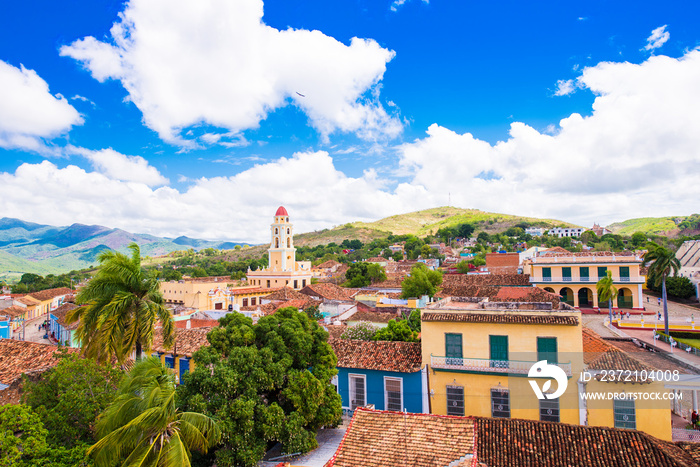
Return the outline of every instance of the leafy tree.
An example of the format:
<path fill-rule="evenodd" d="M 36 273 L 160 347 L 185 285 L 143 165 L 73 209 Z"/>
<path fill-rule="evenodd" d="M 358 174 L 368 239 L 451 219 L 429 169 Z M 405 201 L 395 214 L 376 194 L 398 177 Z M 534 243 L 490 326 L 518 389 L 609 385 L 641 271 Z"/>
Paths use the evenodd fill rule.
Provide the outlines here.
<path fill-rule="evenodd" d="M 668 326 L 668 312 L 667 301 L 666 278 L 672 273 L 677 273 L 680 268 L 680 262 L 676 257 L 674 252 L 654 242 L 650 242 L 646 245 L 648 250 L 644 255 L 642 265 L 649 267 L 649 274 L 655 276 L 655 286 L 661 281 L 662 287 L 662 294 L 665 328 L 665 332 L 668 336 L 669 331 Z"/>
<path fill-rule="evenodd" d="M 667 277 L 667 292 L 670 296 L 684 299 L 688 299 L 696 295 L 696 289 L 694 284 L 687 277 L 677 276 Z"/>
<path fill-rule="evenodd" d="M 373 340 L 378 341 L 393 341 L 416 342 L 418 341 L 417 332 L 410 328 L 406 320 L 398 320 L 391 319 L 386 327 L 380 328 L 374 336 Z"/>
<path fill-rule="evenodd" d="M 464 223 L 459 225 L 457 232 L 458 236 L 464 238 L 470 238 L 475 229 L 475 228 L 472 224 L 468 223 Z"/>
<path fill-rule="evenodd" d="M 411 312 L 406 321 L 410 329 L 417 332 L 421 332 L 421 312 L 418 308 L 411 311 Z"/>
<path fill-rule="evenodd" d="M 378 330 L 378 328 L 370 322 L 362 321 L 352 326 L 349 326 L 347 330 L 341 335 L 341 339 L 356 340 L 361 340 L 368 341 L 373 340 Z"/>
<path fill-rule="evenodd" d="M 324 318 L 323 317 L 323 316 L 319 310 L 319 306 L 317 305 L 312 305 L 314 306 L 307 307 L 304 311 L 311 320 L 317 321 Z"/>
<path fill-rule="evenodd" d="M 647 235 L 642 232 L 635 232 L 631 237 L 631 243 L 634 248 L 638 248 L 645 244 L 647 241 Z"/>
<path fill-rule="evenodd" d="M 424 295 L 432 296 L 437 292 L 437 288 L 442 282 L 442 273 L 438 271 L 433 271 L 429 269 L 422 263 L 417 263 L 411 270 L 411 274 L 402 281 L 402 298 L 420 297 Z"/>
<path fill-rule="evenodd" d="M 456 266 L 457 271 L 462 274 L 466 274 L 470 272 L 469 262 L 465 261 L 460 261 Z"/>
<path fill-rule="evenodd" d="M 135 242 L 128 247 L 132 252 L 131 258 L 121 253 L 109 250 L 102 251 L 98 257 L 100 268 L 96 275 L 77 295 L 76 302 L 84 305 L 68 312 L 65 320 L 70 323 L 80 320 L 76 331 L 76 335 L 87 356 L 102 362 L 109 361 L 114 355 L 120 363 L 135 349 L 137 359 L 141 358 L 143 350 L 151 347 L 156 320 L 161 322 L 165 347 L 173 345 L 174 327 L 172 316 L 165 307 L 156 277 L 145 273 L 141 267 L 140 248 Z"/>
<path fill-rule="evenodd" d="M 278 441 L 282 444 L 284 452 L 306 452 L 318 446 L 314 435 L 320 427 L 338 424 L 342 412 L 340 398 L 330 380 L 336 373 L 337 360 L 327 341 L 328 333 L 306 315 L 292 307 L 279 309 L 275 314 L 263 317 L 254 325 L 251 319 L 239 313 L 231 313 L 220 320 L 220 326 L 209 332 L 208 339 L 211 345 L 196 352 L 194 356 L 196 366 L 179 389 L 185 409 L 201 411 L 217 418 L 223 433 L 222 444 L 215 452 L 215 463 L 220 467 L 235 466 L 253 466 L 262 458 L 270 443 Z M 214 459 L 208 458 L 204 464 L 211 465 Z"/>
<path fill-rule="evenodd" d="M 160 278 L 165 281 L 178 281 L 182 279 L 182 273 L 177 270 L 176 270 L 171 267 L 167 268 L 164 268 L 161 273 Z"/>
<path fill-rule="evenodd" d="M 432 250 L 430 246 L 428 245 L 423 245 L 421 248 L 420 252 L 420 256 L 425 259 L 430 257 Z"/>
<path fill-rule="evenodd" d="M 618 294 L 618 289 L 613 285 L 612 272 L 608 269 L 606 276 L 602 278 L 597 282 L 596 287 L 599 299 L 599 306 L 601 301 L 603 302 L 607 301 L 609 310 L 609 322 L 612 326 L 612 301 L 616 298 Z"/>
<path fill-rule="evenodd" d="M 69 447 L 73 447 L 80 443 L 91 443 L 93 439 L 92 428 L 97 417 L 112 400 L 122 374 L 119 370 L 97 364 L 94 360 L 82 358 L 73 354 L 64 354 L 56 367 L 44 373 L 39 380 L 34 381 L 24 378 L 22 399 L 24 403 L 33 408 L 40 416 L 48 430 L 48 439 L 51 443 Z"/>
<path fill-rule="evenodd" d="M 612 251 L 612 246 L 606 241 L 599 241 L 599 242 L 595 244 L 594 251 Z"/>
<path fill-rule="evenodd" d="M 488 243 L 491 241 L 491 237 L 487 232 L 483 231 L 477 235 L 477 241 L 480 243 Z"/>
<path fill-rule="evenodd" d="M 483 266 L 486 264 L 485 257 L 486 256 L 481 255 L 477 255 L 479 256 L 474 257 L 471 262 L 476 267 Z"/>
<path fill-rule="evenodd" d="M 8 467 L 16 465 L 24 457 L 24 453 L 29 453 L 44 450 L 47 444 L 46 440 L 47 432 L 42 423 L 41 418 L 26 405 L 9 405 L 0 406 L 0 467 Z"/>
<path fill-rule="evenodd" d="M 386 274 L 381 266 L 376 263 L 360 262 L 358 263 L 353 263 L 346 272 L 345 275 L 347 280 L 344 285 L 347 287 L 365 287 L 371 284 L 386 280 Z"/>
<path fill-rule="evenodd" d="M 190 466 L 191 449 L 205 453 L 220 441 L 221 433 L 218 426 L 214 420 L 200 413 L 178 411 L 175 402 L 175 381 L 171 370 L 165 367 L 157 357 L 151 357 L 137 362 L 121 384 L 115 399 L 99 418 L 97 428 L 100 440 L 87 451 L 94 457 L 98 466 L 112 466 L 120 462 L 124 465 L 162 467 Z"/>
<path fill-rule="evenodd" d="M 393 261 L 400 261 L 404 259 L 404 255 L 403 252 L 399 251 L 395 252 L 390 256 L 395 260 Z"/>

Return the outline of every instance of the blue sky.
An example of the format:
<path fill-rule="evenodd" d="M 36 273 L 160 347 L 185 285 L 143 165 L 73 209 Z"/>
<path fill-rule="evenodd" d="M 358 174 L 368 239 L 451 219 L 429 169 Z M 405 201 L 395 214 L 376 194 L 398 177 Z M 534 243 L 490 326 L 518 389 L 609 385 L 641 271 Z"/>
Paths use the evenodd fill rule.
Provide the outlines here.
<path fill-rule="evenodd" d="M 617 221 L 633 217 L 697 213 L 700 125 L 695 110 L 700 99 L 700 34 L 698 2 L 602 2 L 342 1 L 176 0 L 26 2 L 3 5 L 0 32 L 0 214 L 50 224 L 95 223 L 155 234 L 261 241 L 277 204 L 286 205 L 301 232 L 445 204 L 498 212 L 556 218 L 585 225 Z"/>

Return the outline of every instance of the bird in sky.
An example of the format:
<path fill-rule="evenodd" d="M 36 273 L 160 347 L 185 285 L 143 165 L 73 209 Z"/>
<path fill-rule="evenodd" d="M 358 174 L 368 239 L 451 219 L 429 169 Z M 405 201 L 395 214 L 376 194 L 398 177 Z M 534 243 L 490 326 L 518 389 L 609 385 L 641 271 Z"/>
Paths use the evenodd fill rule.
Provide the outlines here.
<path fill-rule="evenodd" d="M 304 97 L 306 96 L 298 92 L 296 92 L 296 94 L 302 97 Z"/>

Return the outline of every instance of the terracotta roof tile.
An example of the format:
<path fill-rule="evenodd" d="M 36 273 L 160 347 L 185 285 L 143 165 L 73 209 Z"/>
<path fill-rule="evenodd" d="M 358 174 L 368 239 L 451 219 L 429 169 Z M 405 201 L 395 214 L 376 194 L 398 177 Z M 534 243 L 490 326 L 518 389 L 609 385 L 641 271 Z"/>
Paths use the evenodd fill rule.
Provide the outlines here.
<path fill-rule="evenodd" d="M 28 311 L 27 308 L 16 305 L 11 306 L 0 310 L 0 315 L 9 315 L 11 319 L 13 319 L 23 315 Z"/>
<path fill-rule="evenodd" d="M 329 343 L 333 349 L 338 359 L 337 367 L 412 373 L 420 370 L 422 361 L 420 342 L 403 342 L 369 341 L 342 339 L 330 339 Z"/>
<path fill-rule="evenodd" d="M 282 308 L 290 307 L 294 307 L 301 311 L 312 306 L 319 306 L 320 302 L 302 294 L 303 298 L 289 300 L 285 302 L 278 305 L 275 310 L 276 311 Z"/>
<path fill-rule="evenodd" d="M 15 300 L 17 301 L 28 306 L 32 306 L 37 305 L 42 302 L 28 295 L 26 295 Z"/>
<path fill-rule="evenodd" d="M 343 321 L 345 322 L 350 321 L 366 321 L 374 323 L 388 323 L 392 319 L 396 319 L 400 317 L 397 312 L 389 312 L 369 311 L 359 310 Z"/>
<path fill-rule="evenodd" d="M 592 330 L 584 327 L 582 333 L 584 357 L 584 363 L 592 370 L 625 370 L 636 371 L 651 370 L 652 368 L 643 363 L 605 341 L 596 333 Z M 645 382 L 652 383 L 651 379 Z"/>
<path fill-rule="evenodd" d="M 261 299 L 269 300 L 274 301 L 286 301 L 296 299 L 304 299 L 308 298 L 308 295 L 303 294 L 291 288 L 287 287 L 284 287 L 279 289 L 268 295 L 261 297 Z"/>
<path fill-rule="evenodd" d="M 329 300 L 348 301 L 352 301 L 352 299 L 345 290 L 345 289 L 334 284 L 328 283 L 317 283 L 308 285 L 301 290 L 300 292 L 309 296 L 319 297 L 323 299 Z"/>
<path fill-rule="evenodd" d="M 200 328 L 182 329 L 175 329 L 175 338 L 173 347 L 170 349 L 164 349 L 162 341 L 162 329 L 157 329 L 155 333 L 152 351 L 170 354 L 174 354 L 191 357 L 193 353 L 203 346 L 208 346 L 207 334 L 214 327 L 198 327 Z"/>
<path fill-rule="evenodd" d="M 345 435 L 334 457 L 324 467 L 356 467 L 445 466 L 461 457 L 474 453 L 474 420 L 463 417 L 442 417 L 425 414 L 415 414 L 375 411 L 361 408 L 356 410 Z"/>
<path fill-rule="evenodd" d="M 458 417 L 378 411 L 358 408 L 334 457 L 324 467 L 371 467 L 484 465 L 490 467 L 528 467 L 551 466 L 586 467 L 697 467 L 697 463 L 689 453 L 697 454 L 697 447 L 661 441 L 640 431 L 515 419 L 497 419 L 478 417 Z"/>
<path fill-rule="evenodd" d="M 583 426 L 515 419 L 496 419 L 476 417 L 476 443 L 477 459 L 490 467 L 535 466 L 606 467 L 627 467 L 631 465 L 642 467 L 685 467 L 698 466 L 691 457 L 678 447 L 671 443 L 661 441 L 640 431 L 600 427 Z"/>
<path fill-rule="evenodd" d="M 69 288 L 64 287 L 58 288 L 48 289 L 28 294 L 31 297 L 41 301 L 51 300 L 52 299 L 60 296 L 72 294 L 74 292 Z"/>
<path fill-rule="evenodd" d="M 350 327 L 346 325 L 332 325 L 324 324 L 323 326 L 325 330 L 329 333 L 329 339 L 339 339 L 342 334 Z"/>
<path fill-rule="evenodd" d="M 328 260 L 326 261 L 321 263 L 313 267 L 312 269 L 329 269 L 340 265 L 343 264 L 334 260 Z"/>
<path fill-rule="evenodd" d="M 529 280 L 530 275 L 524 274 L 444 274 L 443 279 L 442 288 L 453 286 L 465 286 L 469 285 L 484 286 L 526 286 L 530 287 L 532 285 Z"/>
<path fill-rule="evenodd" d="M 500 314 L 486 313 L 454 312 L 424 312 L 422 315 L 422 321 L 429 322 L 456 322 L 479 323 L 510 324 L 535 324 L 558 325 L 578 325 L 579 321 L 578 317 L 574 316 L 558 316 L 556 312 L 549 315 L 534 315 L 515 312 L 505 313 Z"/>
<path fill-rule="evenodd" d="M 0 383 L 10 385 L 19 378 L 23 373 L 30 374 L 44 371 L 54 366 L 58 363 L 57 355 L 58 347 L 50 344 L 44 344 L 26 341 L 20 341 L 8 339 L 0 339 Z M 77 352 L 80 349 L 67 348 L 63 348 L 70 353 Z"/>
<path fill-rule="evenodd" d="M 49 313 L 55 316 L 58 323 L 63 327 L 69 329 L 73 329 L 77 328 L 78 322 L 67 324 L 65 320 L 66 314 L 71 310 L 77 308 L 77 305 L 70 303 L 66 303 Z"/>
<path fill-rule="evenodd" d="M 278 305 L 274 303 L 268 303 L 261 305 L 241 306 L 240 309 L 242 311 L 248 311 L 259 312 L 265 316 L 274 313 L 278 309 Z"/>

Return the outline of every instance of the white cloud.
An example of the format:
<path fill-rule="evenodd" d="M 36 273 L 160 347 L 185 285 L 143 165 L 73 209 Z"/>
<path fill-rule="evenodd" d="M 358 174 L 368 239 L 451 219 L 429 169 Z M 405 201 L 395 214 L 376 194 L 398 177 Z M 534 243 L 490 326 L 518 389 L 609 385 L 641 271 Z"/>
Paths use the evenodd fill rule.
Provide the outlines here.
<path fill-rule="evenodd" d="M 68 132 L 72 126 L 82 124 L 83 120 L 79 113 L 68 102 L 62 95 L 54 96 L 50 93 L 48 84 L 33 70 L 29 70 L 23 67 L 17 68 L 0 60 L 0 147 L 8 149 L 18 148 L 41 152 L 50 152 L 43 140 L 53 138 Z"/>
<path fill-rule="evenodd" d="M 169 183 L 168 179 L 162 176 L 156 168 L 150 165 L 147 160 L 139 156 L 127 156 L 111 149 L 93 150 L 69 146 L 66 151 L 72 154 L 80 155 L 91 161 L 94 167 L 100 172 L 111 179 L 124 181 L 141 183 L 150 186 L 156 186 L 165 185 Z"/>
<path fill-rule="evenodd" d="M 401 147 L 401 167 L 412 179 L 411 185 L 422 187 L 436 203 L 448 189 L 457 205 L 501 212 L 553 217 L 588 225 L 594 221 L 609 222 L 637 216 L 687 214 L 700 211 L 700 186 L 697 182 L 700 172 L 700 130 L 697 119 L 697 110 L 700 106 L 700 50 L 695 50 L 678 59 L 655 55 L 640 65 L 625 63 L 602 63 L 584 70 L 577 83 L 597 94 L 590 117 L 574 114 L 560 121 L 556 133 L 540 132 L 521 122 L 512 123 L 508 140 L 492 145 L 469 134 L 459 134 L 435 124 L 429 128 L 427 137 Z M 489 181 L 478 176 L 485 173 L 494 174 Z"/>
<path fill-rule="evenodd" d="M 409 1 L 410 0 L 394 0 L 390 7 L 390 11 L 397 12 L 399 8 Z M 429 4 L 429 0 L 422 0 L 425 4 Z"/>
<path fill-rule="evenodd" d="M 111 29 L 112 45 L 89 36 L 61 48 L 60 54 L 79 60 L 97 80 L 117 79 L 129 93 L 129 98 L 143 113 L 145 124 L 167 142 L 194 147 L 197 143 L 182 136 L 182 130 L 197 124 L 208 124 L 235 132 L 256 127 L 268 113 L 291 103 L 305 112 L 313 126 L 326 138 L 335 131 L 354 132 L 367 140 L 397 136 L 403 129 L 398 117 L 389 115 L 378 99 L 378 85 L 394 52 L 380 47 L 374 40 L 353 38 L 348 46 L 318 31 L 288 29 L 281 31 L 263 24 L 263 0 L 131 0 Z"/>
<path fill-rule="evenodd" d="M 297 232 L 321 229 L 353 220 L 369 220 L 428 205 L 421 199 L 425 194 L 422 190 L 407 186 L 401 195 L 384 191 L 384 183 L 372 169 L 356 178 L 346 176 L 334 166 L 332 158 L 325 152 L 309 152 L 258 165 L 230 177 L 201 178 L 194 181 L 182 176 L 179 181 L 192 183 L 184 192 L 167 186 L 155 188 L 141 183 L 121 181 L 98 171 L 88 171 L 75 165 L 60 168 L 48 161 L 37 164 L 21 164 L 14 173 L 0 173 L 0 212 L 7 216 L 56 225 L 63 225 L 78 222 L 123 228 L 132 232 L 171 236 L 186 235 L 201 238 L 232 239 L 255 243 L 267 241 L 272 216 L 279 205 L 287 206 Z"/>
<path fill-rule="evenodd" d="M 576 86 L 573 80 L 557 80 L 557 87 L 554 93 L 555 96 L 562 96 L 571 94 L 576 91 Z"/>
<path fill-rule="evenodd" d="M 644 48 L 644 50 L 651 51 L 661 47 L 668 41 L 670 37 L 670 32 L 666 31 L 667 25 L 663 25 L 653 30 L 651 34 L 647 39 L 647 44 Z"/>

